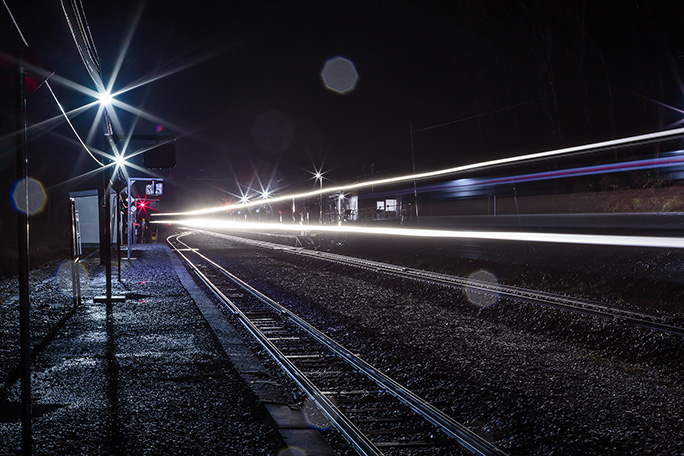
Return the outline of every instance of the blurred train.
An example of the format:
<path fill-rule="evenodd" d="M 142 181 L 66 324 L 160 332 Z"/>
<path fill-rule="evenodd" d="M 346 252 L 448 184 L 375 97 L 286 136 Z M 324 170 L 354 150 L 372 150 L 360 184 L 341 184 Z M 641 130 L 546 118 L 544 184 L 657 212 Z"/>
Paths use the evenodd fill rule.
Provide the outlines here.
<path fill-rule="evenodd" d="M 387 188 L 367 188 L 343 198 L 343 211 L 337 218 L 356 221 L 398 219 L 403 221 L 424 217 L 477 215 L 584 213 L 617 212 L 684 212 L 684 189 L 680 182 L 684 177 L 684 150 L 677 150 L 641 159 L 618 162 L 513 173 L 490 173 L 469 177 L 418 182 Z M 666 194 L 669 204 L 658 205 L 658 199 Z M 622 200 L 622 205 L 615 203 L 611 207 L 608 202 Z"/>

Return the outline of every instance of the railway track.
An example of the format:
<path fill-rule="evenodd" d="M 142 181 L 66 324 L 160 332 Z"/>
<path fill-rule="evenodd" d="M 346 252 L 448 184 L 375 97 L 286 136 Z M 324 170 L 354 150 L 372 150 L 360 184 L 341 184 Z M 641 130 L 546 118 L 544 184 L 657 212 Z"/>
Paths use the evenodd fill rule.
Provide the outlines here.
<path fill-rule="evenodd" d="M 334 426 L 357 453 L 363 455 L 392 455 L 413 454 L 448 455 L 469 454 L 501 456 L 505 453 L 467 427 L 447 415 L 369 364 L 286 308 L 252 287 L 197 250 L 184 243 L 181 238 L 191 233 L 170 236 L 166 241 L 239 320 L 246 329 L 297 385 L 317 406 L 324 419 L 322 423 L 315 419 L 317 427 L 324 428 Z"/>
<path fill-rule="evenodd" d="M 306 256 L 392 275 L 447 286 L 465 289 L 493 296 L 504 297 L 577 313 L 610 319 L 616 319 L 628 324 L 684 337 L 684 320 L 680 317 L 640 311 L 597 301 L 570 297 L 547 292 L 483 281 L 469 278 L 410 268 L 392 264 L 303 248 L 304 247 L 294 247 L 207 231 L 200 231 L 201 233 L 233 241 L 285 252 L 302 256 Z"/>

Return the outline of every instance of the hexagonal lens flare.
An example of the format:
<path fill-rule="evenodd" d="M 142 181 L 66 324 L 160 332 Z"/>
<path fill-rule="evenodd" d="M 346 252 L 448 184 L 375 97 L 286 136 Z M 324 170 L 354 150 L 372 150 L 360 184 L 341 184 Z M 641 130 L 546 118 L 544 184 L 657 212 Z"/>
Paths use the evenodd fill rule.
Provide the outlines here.
<path fill-rule="evenodd" d="M 322 79 L 326 87 L 330 90 L 340 94 L 346 94 L 354 90 L 358 81 L 359 77 L 355 67 L 352 61 L 343 57 L 339 56 L 326 61 L 321 72 Z"/>
<path fill-rule="evenodd" d="M 30 215 L 34 215 L 39 213 L 44 209 L 47 202 L 47 196 L 44 188 L 40 181 L 30 178 L 25 178 L 16 182 L 11 192 L 12 201 L 15 209 Z M 28 191 L 28 198 L 25 196 Z"/>

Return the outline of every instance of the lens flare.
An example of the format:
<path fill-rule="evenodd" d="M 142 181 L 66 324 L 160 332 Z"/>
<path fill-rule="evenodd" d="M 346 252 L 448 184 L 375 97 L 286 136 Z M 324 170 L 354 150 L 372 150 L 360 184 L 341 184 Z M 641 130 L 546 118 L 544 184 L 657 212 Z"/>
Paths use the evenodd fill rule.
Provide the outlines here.
<path fill-rule="evenodd" d="M 11 194 L 13 204 L 16 210 L 32 215 L 42 212 L 47 202 L 47 195 L 41 182 L 32 178 L 25 178 L 16 182 L 12 189 Z"/>
<path fill-rule="evenodd" d="M 289 447 L 279 451 L 278 456 L 307 456 L 307 453 L 303 450 L 299 448 L 295 447 Z"/>
<path fill-rule="evenodd" d="M 91 279 L 85 266 L 79 263 L 74 263 L 70 261 L 63 261 L 57 267 L 54 276 L 54 282 L 58 292 L 63 295 L 72 297 L 73 293 L 73 287 L 74 279 L 78 284 L 80 282 L 81 294 L 84 294 L 90 289 Z"/>
<path fill-rule="evenodd" d="M 464 291 L 469 301 L 473 304 L 484 308 L 489 307 L 497 303 L 500 296 L 500 292 L 501 288 L 495 275 L 485 270 L 480 270 L 468 276 L 468 282 Z"/>
<path fill-rule="evenodd" d="M 348 93 L 354 90 L 357 84 L 359 77 L 355 67 L 352 61 L 343 57 L 339 56 L 326 61 L 321 72 L 321 77 L 326 88 L 336 93 L 343 95 Z"/>
<path fill-rule="evenodd" d="M 321 430 L 326 430 L 331 428 L 332 424 L 330 420 L 319 408 L 313 400 L 307 399 L 303 405 L 301 409 L 305 419 L 309 426 L 316 429 Z"/>
<path fill-rule="evenodd" d="M 283 112 L 272 110 L 258 116 L 251 130 L 252 137 L 256 145 L 262 150 L 273 153 L 283 152 L 289 148 L 294 137 L 294 130 L 289 119 Z"/>

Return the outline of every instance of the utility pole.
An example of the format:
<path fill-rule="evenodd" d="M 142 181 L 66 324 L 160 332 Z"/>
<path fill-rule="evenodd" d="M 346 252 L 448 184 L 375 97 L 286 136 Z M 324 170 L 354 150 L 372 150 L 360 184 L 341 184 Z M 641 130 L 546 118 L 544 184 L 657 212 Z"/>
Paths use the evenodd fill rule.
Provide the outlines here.
<path fill-rule="evenodd" d="M 319 204 L 319 225 L 323 225 L 323 195 L 322 191 L 323 187 L 323 176 L 321 172 L 316 172 L 315 177 L 320 181 Z"/>
<path fill-rule="evenodd" d="M 26 456 L 32 454 L 32 437 L 31 380 L 30 314 L 29 285 L 29 193 L 27 177 L 27 153 L 26 149 L 27 137 L 26 118 L 25 77 L 26 73 L 21 53 L 17 53 L 16 58 L 16 111 L 15 115 L 16 123 L 16 157 L 17 187 L 14 191 L 23 191 L 24 195 L 19 195 L 24 204 L 24 208 L 18 208 L 18 266 L 20 305 L 19 309 L 20 327 L 20 358 L 22 454 Z M 18 184 L 24 182 L 23 190 Z"/>
<path fill-rule="evenodd" d="M 112 296 L 112 287 L 111 234 L 111 200 L 112 178 L 112 169 L 110 163 L 105 163 L 106 166 L 102 169 L 100 184 L 98 191 L 100 199 L 100 254 L 101 264 L 105 264 L 106 286 L 106 291 L 105 296 L 100 296 L 94 297 L 94 302 L 105 302 L 108 315 L 112 310 L 111 306 L 112 302 L 125 302 L 125 296 Z M 105 152 L 112 156 L 114 146 L 112 135 L 105 135 Z"/>

